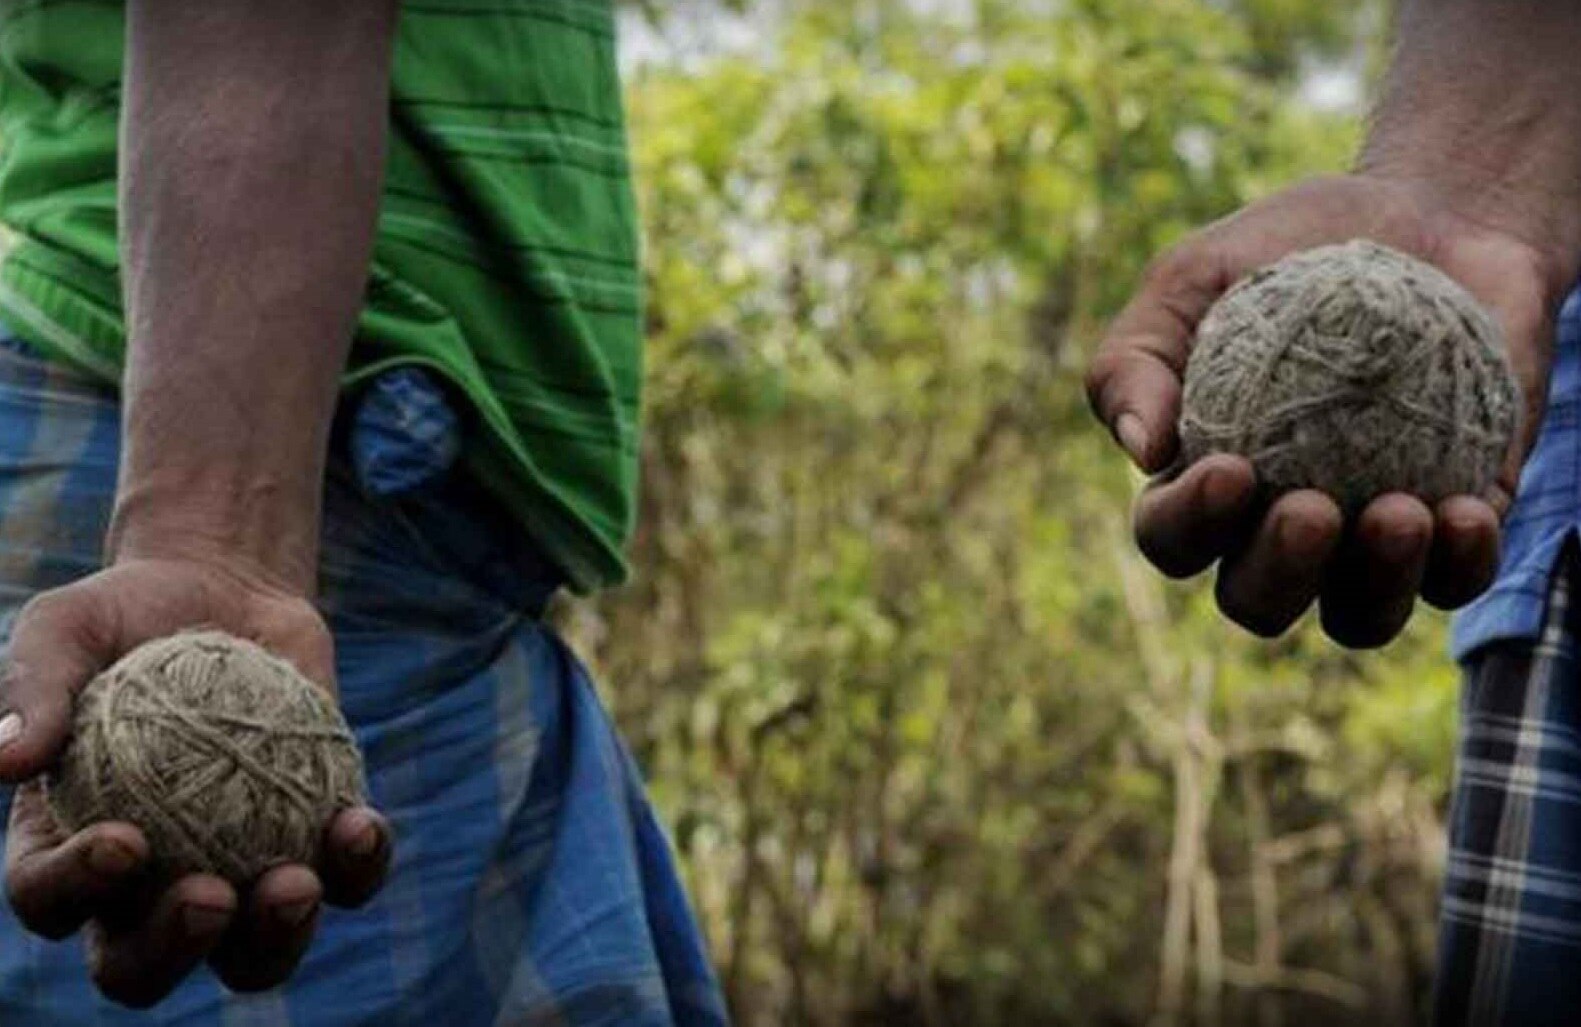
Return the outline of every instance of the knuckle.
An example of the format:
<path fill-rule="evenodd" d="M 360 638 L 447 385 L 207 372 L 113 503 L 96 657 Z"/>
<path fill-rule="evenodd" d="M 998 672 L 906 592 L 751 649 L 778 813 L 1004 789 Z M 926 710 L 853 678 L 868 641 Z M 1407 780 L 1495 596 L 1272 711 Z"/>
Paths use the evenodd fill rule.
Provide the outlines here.
<path fill-rule="evenodd" d="M 34 596 L 25 603 L 18 614 L 16 630 L 37 630 L 41 628 L 58 628 L 80 615 L 81 601 L 78 595 L 66 589 L 53 589 Z"/>
<path fill-rule="evenodd" d="M 1145 289 L 1166 293 L 1175 291 L 1194 277 L 1202 262 L 1201 245 L 1196 237 L 1191 237 L 1157 255 L 1147 264 L 1142 277 Z"/>
<path fill-rule="evenodd" d="M 1090 407 L 1100 419 L 1107 419 L 1107 397 L 1112 388 L 1112 384 L 1118 377 L 1123 358 L 1116 350 L 1106 347 L 1095 356 L 1089 365 L 1084 378 L 1084 387 Z"/>

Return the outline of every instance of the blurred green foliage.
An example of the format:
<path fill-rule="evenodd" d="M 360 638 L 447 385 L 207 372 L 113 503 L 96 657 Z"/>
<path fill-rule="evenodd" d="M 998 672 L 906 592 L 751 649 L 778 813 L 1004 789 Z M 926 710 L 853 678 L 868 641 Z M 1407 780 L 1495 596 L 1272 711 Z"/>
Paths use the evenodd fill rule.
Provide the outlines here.
<path fill-rule="evenodd" d="M 1306 173 L 1342 168 L 1357 139 L 1355 118 L 1310 109 L 1300 87 L 1313 63 L 1359 53 L 1377 6 L 1313 0 L 967 0 L 949 5 L 801 0 L 752 53 L 640 68 L 628 84 L 647 230 L 651 334 L 643 513 L 633 587 L 566 612 L 567 627 L 608 683 L 610 700 L 667 816 L 732 1002 L 741 1023 L 1283 1024 L 1405 1022 L 1423 1012 L 1456 693 L 1440 619 L 1426 616 L 1385 655 L 1344 654 L 1307 628 L 1274 645 L 1251 641 L 1216 617 L 1207 584 L 1165 585 L 1131 551 L 1126 506 L 1138 482 L 1086 413 L 1079 375 L 1096 339 L 1153 254 L 1195 227 Z"/>

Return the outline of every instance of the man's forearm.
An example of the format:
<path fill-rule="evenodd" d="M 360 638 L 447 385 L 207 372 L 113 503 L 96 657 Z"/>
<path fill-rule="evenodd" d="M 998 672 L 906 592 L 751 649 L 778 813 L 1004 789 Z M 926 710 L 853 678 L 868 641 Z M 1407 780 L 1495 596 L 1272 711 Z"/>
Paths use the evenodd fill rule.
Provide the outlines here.
<path fill-rule="evenodd" d="M 310 592 L 316 572 L 319 507 L 329 427 L 366 277 L 380 196 L 395 0 L 324 3 L 319 0 L 206 0 L 201 5 L 135 0 L 128 5 L 127 58 L 121 150 L 121 229 L 128 337 L 121 485 L 108 543 L 110 557 L 212 555 L 251 560 L 292 590 Z"/>
<path fill-rule="evenodd" d="M 1364 170 L 1415 180 L 1429 187 L 1457 211 L 1524 239 L 1572 271 L 1581 246 L 1581 59 L 1581 4 L 1573 0 L 1403 0 L 1399 16 L 1395 56 L 1361 161 Z"/>

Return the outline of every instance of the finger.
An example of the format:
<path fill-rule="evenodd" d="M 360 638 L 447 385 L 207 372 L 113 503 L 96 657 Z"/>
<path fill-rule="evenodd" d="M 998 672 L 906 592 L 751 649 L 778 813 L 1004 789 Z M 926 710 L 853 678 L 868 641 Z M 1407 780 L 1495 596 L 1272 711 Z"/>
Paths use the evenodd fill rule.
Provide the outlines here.
<path fill-rule="evenodd" d="M 1489 504 L 1472 497 L 1461 496 L 1445 499 L 1436 507 L 1432 544 L 1422 586 L 1423 599 L 1443 611 L 1455 609 L 1473 600 L 1491 585 L 1498 567 L 1500 544 L 1500 530 L 1497 514 Z"/>
<path fill-rule="evenodd" d="M 1138 545 L 1145 556 L 1167 576 L 1182 578 L 1199 573 L 1236 545 L 1245 532 L 1255 499 L 1255 472 L 1248 460 L 1227 454 L 1214 454 L 1195 463 L 1172 481 L 1160 481 L 1150 486 L 1138 500 L 1133 524 Z"/>
<path fill-rule="evenodd" d="M 239 915 L 209 960 L 220 978 L 230 989 L 240 992 L 267 990 L 286 981 L 311 943 L 323 890 L 317 877 L 305 866 L 290 865 L 273 868 L 256 881 Z"/>
<path fill-rule="evenodd" d="M 56 758 L 68 735 L 74 695 L 107 664 L 88 627 L 94 617 L 88 593 L 63 589 L 41 595 L 23 608 L 14 627 L 0 687 L 0 783 L 19 783 L 40 774 Z"/>
<path fill-rule="evenodd" d="M 1215 588 L 1218 605 L 1228 618 L 1260 637 L 1273 638 L 1283 634 L 1306 610 L 1319 595 L 1330 559 L 1339 547 L 1343 526 L 1343 515 L 1333 500 L 1321 492 L 1305 490 L 1288 493 L 1273 504 L 1246 547 L 1224 560 Z"/>
<path fill-rule="evenodd" d="M 1141 469 L 1157 473 L 1173 458 L 1177 447 L 1175 426 L 1179 416 L 1181 383 L 1197 323 L 1229 284 L 1223 263 L 1208 246 L 1188 243 L 1165 255 L 1150 268 L 1138 293 L 1112 324 L 1093 362 L 1087 378 L 1087 395 L 1094 411 Z"/>
<path fill-rule="evenodd" d="M 224 880 L 210 875 L 188 875 L 164 891 L 141 917 L 91 920 L 87 933 L 89 970 L 96 985 L 109 999 L 134 1008 L 146 1008 L 161 1000 L 216 948 L 232 921 L 236 907 L 236 894 Z"/>
<path fill-rule="evenodd" d="M 1320 598 L 1323 628 L 1337 642 L 1355 650 L 1383 646 L 1398 634 L 1410 617 L 1424 575 L 1433 535 L 1433 515 L 1419 499 L 1398 493 L 1377 498 L 1362 512 L 1348 538 L 1343 542 Z"/>
<path fill-rule="evenodd" d="M 1180 416 L 1183 362 L 1178 366 L 1145 348 L 1145 342 L 1124 340 L 1095 357 L 1088 379 L 1089 400 L 1116 440 L 1138 467 L 1150 473 L 1159 472 L 1174 456 L 1177 448 L 1175 426 Z"/>
<path fill-rule="evenodd" d="M 6 894 L 14 914 L 28 930 L 54 941 L 74 933 L 101 907 L 133 887 L 146 868 L 149 854 L 145 838 L 133 825 L 122 823 L 99 823 L 66 838 L 49 812 L 37 782 L 31 782 L 15 792 L 6 849 Z"/>
<path fill-rule="evenodd" d="M 392 838 L 389 822 L 371 808 L 360 807 L 342 811 L 327 828 L 321 871 L 327 902 L 345 908 L 356 908 L 366 903 L 381 887 L 387 874 L 392 850 Z"/>

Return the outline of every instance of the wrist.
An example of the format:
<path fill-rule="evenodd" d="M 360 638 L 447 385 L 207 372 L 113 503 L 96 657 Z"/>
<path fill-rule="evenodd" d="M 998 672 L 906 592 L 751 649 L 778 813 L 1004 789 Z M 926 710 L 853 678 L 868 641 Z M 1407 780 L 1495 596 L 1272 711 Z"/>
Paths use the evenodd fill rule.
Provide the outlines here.
<path fill-rule="evenodd" d="M 265 368 L 249 358 L 262 350 L 229 345 L 196 351 L 179 363 L 167 343 L 183 334 L 132 333 L 123 390 L 123 430 L 118 488 L 105 543 L 109 562 L 143 558 L 191 559 L 234 566 L 304 598 L 315 592 L 325 454 L 335 391 L 333 367 L 277 360 Z M 224 354 L 236 355 L 230 363 L 217 359 Z"/>
<path fill-rule="evenodd" d="M 1357 173 L 1387 183 L 1410 195 L 1426 219 L 1489 232 L 1520 242 L 1537 259 L 1550 292 L 1567 293 L 1581 270 L 1581 187 L 1581 160 L 1576 168 L 1574 184 L 1561 175 L 1544 176 L 1452 165 L 1451 161 L 1428 162 L 1391 151 L 1387 145 L 1370 145 L 1357 165 Z"/>
<path fill-rule="evenodd" d="M 105 540 L 106 562 L 114 564 L 141 559 L 180 559 L 231 566 L 289 593 L 310 598 L 316 589 L 319 537 L 320 498 L 317 483 L 294 482 L 262 476 L 221 473 L 179 474 L 168 470 L 153 478 L 122 478 Z"/>
<path fill-rule="evenodd" d="M 1569 287 L 1581 254 L 1581 103 L 1581 66 L 1572 57 L 1581 43 L 1581 5 L 1565 2 L 1511 5 L 1497 0 L 1405 0 L 1400 9 L 1395 55 L 1357 165 L 1358 172 L 1404 186 L 1433 213 L 1513 238 L 1531 248 Z"/>

